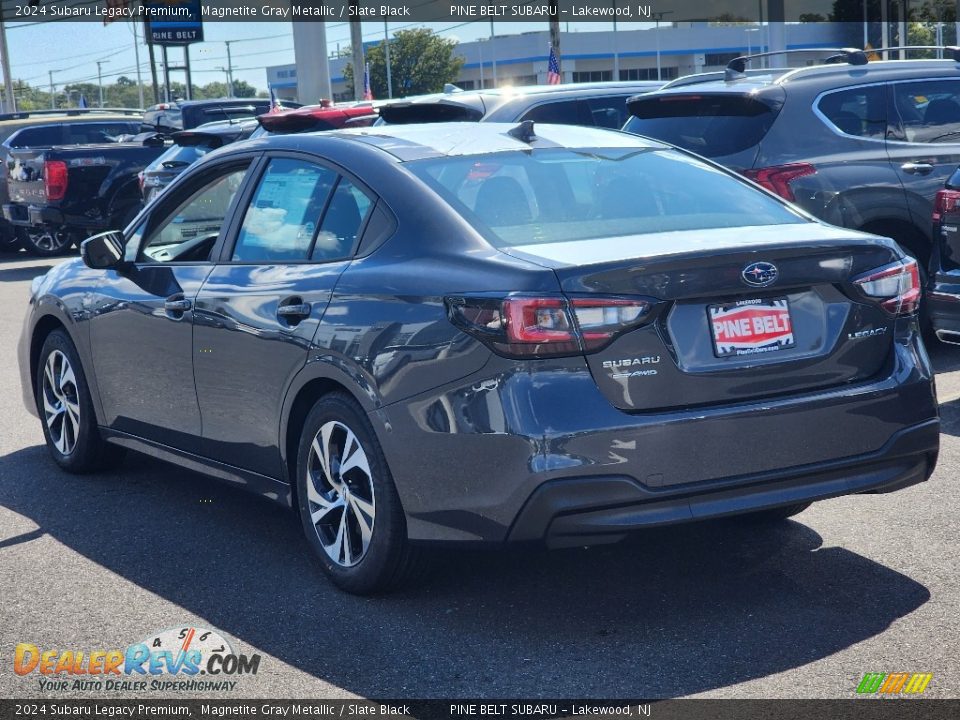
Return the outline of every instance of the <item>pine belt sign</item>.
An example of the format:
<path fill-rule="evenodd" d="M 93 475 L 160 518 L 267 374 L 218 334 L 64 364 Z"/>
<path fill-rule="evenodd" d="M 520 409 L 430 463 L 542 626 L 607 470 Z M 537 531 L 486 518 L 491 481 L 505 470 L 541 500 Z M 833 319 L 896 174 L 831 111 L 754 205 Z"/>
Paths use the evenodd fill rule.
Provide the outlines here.
<path fill-rule="evenodd" d="M 200 0 L 144 0 L 148 42 L 158 45 L 184 45 L 196 42 L 202 42 L 204 38 Z"/>

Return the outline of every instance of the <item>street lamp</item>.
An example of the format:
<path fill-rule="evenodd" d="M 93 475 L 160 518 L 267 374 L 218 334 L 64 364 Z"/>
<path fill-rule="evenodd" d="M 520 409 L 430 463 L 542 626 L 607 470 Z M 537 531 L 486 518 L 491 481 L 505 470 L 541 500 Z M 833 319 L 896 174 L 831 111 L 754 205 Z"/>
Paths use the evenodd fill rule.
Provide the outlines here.
<path fill-rule="evenodd" d="M 659 25 L 665 15 L 674 13 L 671 11 L 660 11 L 662 12 L 651 13 L 657 16 L 656 19 L 655 35 L 656 39 L 656 58 L 657 80 L 662 81 L 661 72 L 661 58 L 659 34 Z"/>
<path fill-rule="evenodd" d="M 747 55 L 752 54 L 752 50 L 751 39 L 750 33 L 759 32 L 759 28 L 746 28 L 745 30 L 747 41 Z M 759 43 L 758 45 L 758 52 L 759 50 Z"/>
<path fill-rule="evenodd" d="M 102 81 L 102 77 L 101 68 L 103 64 L 109 63 L 109 60 L 98 60 L 94 62 L 96 62 L 98 73 L 99 106 L 100 108 L 104 108 L 104 97 Z"/>

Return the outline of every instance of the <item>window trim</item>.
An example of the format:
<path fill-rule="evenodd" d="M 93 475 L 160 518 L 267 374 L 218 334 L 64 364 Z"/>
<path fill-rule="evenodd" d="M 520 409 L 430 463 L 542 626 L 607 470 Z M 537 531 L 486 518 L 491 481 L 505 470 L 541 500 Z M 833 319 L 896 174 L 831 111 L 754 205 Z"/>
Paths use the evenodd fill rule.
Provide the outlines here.
<path fill-rule="evenodd" d="M 237 266 L 298 265 L 324 265 L 352 260 L 357 257 L 357 253 L 375 207 L 380 198 L 369 186 L 337 163 L 316 155 L 304 152 L 277 150 L 263 153 L 255 181 L 251 176 L 251 181 L 244 200 L 248 207 L 264 173 L 272 159 L 293 159 L 327 168 L 336 174 L 337 178 L 325 203 L 310 244 L 307 257 L 299 260 L 249 261 L 237 261 L 232 258 L 245 213 L 235 213 L 222 246 L 217 264 Z M 322 223 L 337 188 L 344 177 L 367 195 L 371 202 L 358 228 L 356 238 L 348 254 L 338 258 L 317 260 L 311 258 L 317 235 L 322 227 Z"/>
<path fill-rule="evenodd" d="M 258 173 L 258 167 L 262 161 L 262 152 L 230 156 L 212 166 L 185 173 L 182 180 L 177 177 L 176 185 L 165 192 L 164 196 L 133 230 L 129 236 L 125 236 L 125 242 L 130 242 L 140 227 L 145 226 L 133 265 L 137 267 L 218 265 L 228 229 L 232 226 L 236 208 L 240 200 L 248 191 L 252 174 Z M 158 213 L 164 216 L 184 202 L 184 195 L 189 198 L 212 182 L 211 178 L 226 175 L 233 168 L 237 170 L 242 163 L 247 163 L 247 173 L 240 187 L 228 207 L 226 221 L 221 227 L 220 232 L 207 260 L 182 261 L 176 260 L 166 262 L 142 260 L 143 245 L 148 236 L 147 232 Z M 191 188 L 188 192 L 184 193 L 184 188 Z"/>

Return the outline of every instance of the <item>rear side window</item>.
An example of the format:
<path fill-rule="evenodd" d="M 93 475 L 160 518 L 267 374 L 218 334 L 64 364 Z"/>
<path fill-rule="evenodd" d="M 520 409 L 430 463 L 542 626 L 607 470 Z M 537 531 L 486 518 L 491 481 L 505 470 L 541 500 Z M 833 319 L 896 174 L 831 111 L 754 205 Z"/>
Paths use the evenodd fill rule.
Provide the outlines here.
<path fill-rule="evenodd" d="M 590 114 L 585 104 L 579 100 L 568 100 L 541 104 L 531 109 L 522 116 L 521 120 L 530 120 L 541 123 L 545 123 L 569 125 L 589 125 L 593 124 Z"/>
<path fill-rule="evenodd" d="M 64 144 L 96 144 L 117 142 L 120 136 L 137 134 L 139 127 L 139 123 L 120 123 L 77 123 L 64 125 Z"/>
<path fill-rule="evenodd" d="M 33 147 L 47 147 L 58 144 L 62 141 L 62 130 L 60 124 L 50 125 L 25 128 L 11 138 L 9 145 L 16 148 Z"/>
<path fill-rule="evenodd" d="M 311 259 L 321 262 L 345 257 L 351 253 L 364 220 L 372 204 L 371 199 L 362 191 L 346 178 L 341 178 L 331 199 L 315 242 Z"/>
<path fill-rule="evenodd" d="M 886 132 L 885 93 L 883 86 L 873 86 L 839 91 L 826 94 L 817 102 L 817 108 L 835 130 L 851 136 L 884 139 Z"/>
<path fill-rule="evenodd" d="M 917 143 L 955 143 L 960 141 L 960 82 L 945 80 L 896 83 L 891 84 L 892 100 L 890 137 L 902 141 Z"/>
<path fill-rule="evenodd" d="M 337 180 L 337 174 L 328 168 L 295 159 L 280 158 L 271 160 L 257 187 L 240 229 L 232 258 L 234 262 L 252 263 L 302 261 L 310 257 L 310 250 L 329 195 Z"/>
<path fill-rule="evenodd" d="M 618 130 L 622 128 L 629 116 L 626 105 L 626 101 L 631 96 L 608 96 L 587 99 L 586 102 L 595 126 Z"/>
<path fill-rule="evenodd" d="M 751 97 L 736 95 L 680 95 L 666 94 L 634 101 L 630 107 L 631 117 L 624 126 L 623 130 L 670 143 L 707 157 L 714 158 L 732 155 L 756 146 L 768 132 L 777 114 L 768 104 Z"/>
<path fill-rule="evenodd" d="M 685 230 L 797 223 L 806 221 L 791 209 L 723 171 L 672 150 L 622 149 L 554 149 L 413 161 L 407 166 L 485 235 L 494 246 L 502 247 Z"/>

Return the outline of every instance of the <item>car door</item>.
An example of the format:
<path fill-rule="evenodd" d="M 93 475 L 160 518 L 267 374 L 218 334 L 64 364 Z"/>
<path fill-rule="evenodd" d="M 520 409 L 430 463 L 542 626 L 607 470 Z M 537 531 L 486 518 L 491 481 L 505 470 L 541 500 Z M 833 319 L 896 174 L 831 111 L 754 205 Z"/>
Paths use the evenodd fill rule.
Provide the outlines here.
<path fill-rule="evenodd" d="M 213 459 L 270 477 L 283 478 L 278 441 L 281 409 L 287 385 L 306 362 L 308 349 L 339 277 L 355 252 L 357 240 L 373 205 L 373 195 L 356 180 L 310 156 L 280 153 L 269 156 L 255 185 L 251 187 L 244 212 L 239 213 L 220 262 L 208 276 L 196 299 L 194 351 L 196 385 L 204 429 L 203 454 Z"/>
<path fill-rule="evenodd" d="M 90 338 L 100 394 L 107 425 L 115 430 L 190 452 L 198 452 L 201 444 L 201 418 L 194 385 L 193 360 L 193 300 L 212 268 L 230 212 L 253 158 L 247 157 L 216 165 L 177 187 L 138 224 L 127 240 L 124 267 L 106 272 L 90 305 Z"/>
<path fill-rule="evenodd" d="M 887 152 L 903 184 L 914 225 L 925 230 L 931 226 L 931 215 L 936 192 L 941 189 L 960 163 L 960 80 L 946 79 L 893 82 L 889 87 Z"/>

